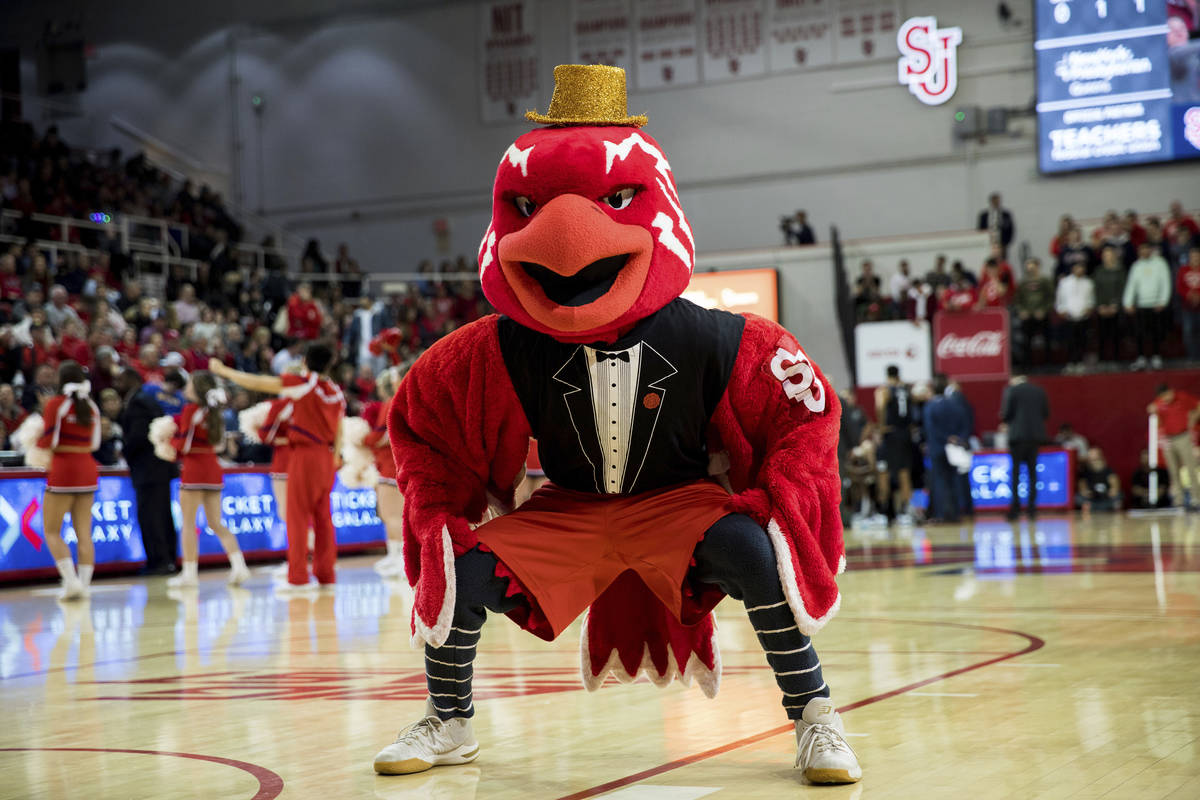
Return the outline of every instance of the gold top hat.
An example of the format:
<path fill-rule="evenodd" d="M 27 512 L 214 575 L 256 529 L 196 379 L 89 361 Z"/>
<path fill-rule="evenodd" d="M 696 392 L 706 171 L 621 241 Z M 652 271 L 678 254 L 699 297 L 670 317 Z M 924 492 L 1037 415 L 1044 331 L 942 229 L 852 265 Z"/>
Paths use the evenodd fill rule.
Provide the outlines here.
<path fill-rule="evenodd" d="M 555 85 L 548 113 L 544 115 L 528 110 L 525 115 L 528 120 L 541 124 L 566 126 L 581 125 L 644 126 L 648 120 L 645 115 L 629 116 L 627 111 L 625 71 L 621 68 L 602 65 L 559 65 L 554 68 Z"/>

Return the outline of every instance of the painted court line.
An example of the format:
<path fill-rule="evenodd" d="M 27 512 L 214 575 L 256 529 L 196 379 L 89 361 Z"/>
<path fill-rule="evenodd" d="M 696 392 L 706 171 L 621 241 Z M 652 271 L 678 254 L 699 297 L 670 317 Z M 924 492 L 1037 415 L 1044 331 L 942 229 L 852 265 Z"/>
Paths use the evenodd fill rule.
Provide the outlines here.
<path fill-rule="evenodd" d="M 967 630 L 984 631 L 1021 637 L 1028 642 L 1024 648 L 949 671 L 839 707 L 838 712 L 843 713 L 913 691 L 940 681 L 1035 652 L 1045 646 L 1045 641 L 1034 635 L 1014 630 L 995 627 L 943 621 L 906 620 L 870 618 L 854 618 L 846 621 L 874 623 L 907 624 L 922 626 L 957 628 Z M 558 800 L 583 800 L 638 783 L 649 778 L 793 731 L 795 727 L 790 723 L 716 747 L 558 798 Z"/>

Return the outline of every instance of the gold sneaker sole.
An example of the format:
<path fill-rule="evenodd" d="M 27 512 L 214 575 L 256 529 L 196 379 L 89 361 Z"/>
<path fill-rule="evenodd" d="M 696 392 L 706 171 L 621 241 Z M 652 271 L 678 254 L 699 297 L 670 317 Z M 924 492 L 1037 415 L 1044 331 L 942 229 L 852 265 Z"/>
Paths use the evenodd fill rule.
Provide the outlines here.
<path fill-rule="evenodd" d="M 440 765 L 459 765 L 469 763 L 477 758 L 481 748 L 477 745 L 474 749 L 459 755 L 451 755 L 433 763 L 417 758 L 395 761 L 374 761 L 374 769 L 378 774 L 387 775 L 402 775 L 419 773 Z"/>
<path fill-rule="evenodd" d="M 809 768 L 804 771 L 804 777 L 813 784 L 848 784 L 858 782 L 861 778 L 852 777 L 846 769 L 827 769 Z"/>

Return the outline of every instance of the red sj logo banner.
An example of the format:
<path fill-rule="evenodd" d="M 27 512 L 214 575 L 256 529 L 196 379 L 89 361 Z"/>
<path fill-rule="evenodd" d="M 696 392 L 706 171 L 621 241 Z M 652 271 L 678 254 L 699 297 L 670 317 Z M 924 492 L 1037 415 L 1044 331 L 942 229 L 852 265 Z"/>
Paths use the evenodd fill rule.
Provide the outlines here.
<path fill-rule="evenodd" d="M 1010 338 L 1008 312 L 1003 309 L 989 309 L 967 313 L 938 312 L 933 319 L 935 371 L 957 380 L 1007 379 L 1010 374 Z"/>

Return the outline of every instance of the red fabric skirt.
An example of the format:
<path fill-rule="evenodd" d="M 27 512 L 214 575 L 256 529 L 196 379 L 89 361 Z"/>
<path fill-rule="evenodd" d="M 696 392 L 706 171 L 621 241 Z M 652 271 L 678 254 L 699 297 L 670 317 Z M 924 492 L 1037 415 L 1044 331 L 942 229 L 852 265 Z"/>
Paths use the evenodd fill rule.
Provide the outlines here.
<path fill-rule="evenodd" d="M 180 487 L 184 489 L 219 490 L 223 488 L 223 472 L 214 453 L 186 453 L 181 455 L 180 460 L 181 468 Z"/>
<path fill-rule="evenodd" d="M 287 475 L 290 458 L 290 445 L 278 445 L 273 448 L 273 455 L 269 469 L 269 473 L 273 479 L 286 479 Z"/>
<path fill-rule="evenodd" d="M 57 492 L 80 492 L 95 491 L 98 487 L 98 471 L 97 464 L 90 453 L 54 452 L 50 464 L 47 476 L 47 490 Z"/>
<path fill-rule="evenodd" d="M 547 629 L 556 637 L 622 573 L 632 569 L 676 618 L 680 616 L 684 581 L 696 546 L 711 525 L 729 513 L 730 495 L 715 483 L 705 480 L 632 495 L 606 495 L 573 491 L 548 484 L 536 491 L 528 501 L 513 512 L 484 523 L 475 532 L 482 545 L 496 554 L 502 565 L 498 574 L 512 572 L 531 607 L 523 626 L 535 631 Z"/>
<path fill-rule="evenodd" d="M 390 445 L 385 443 L 382 447 L 377 447 L 374 452 L 375 458 L 375 465 L 379 474 L 380 479 L 389 481 L 394 483 L 396 476 L 396 466 L 393 454 Z"/>

